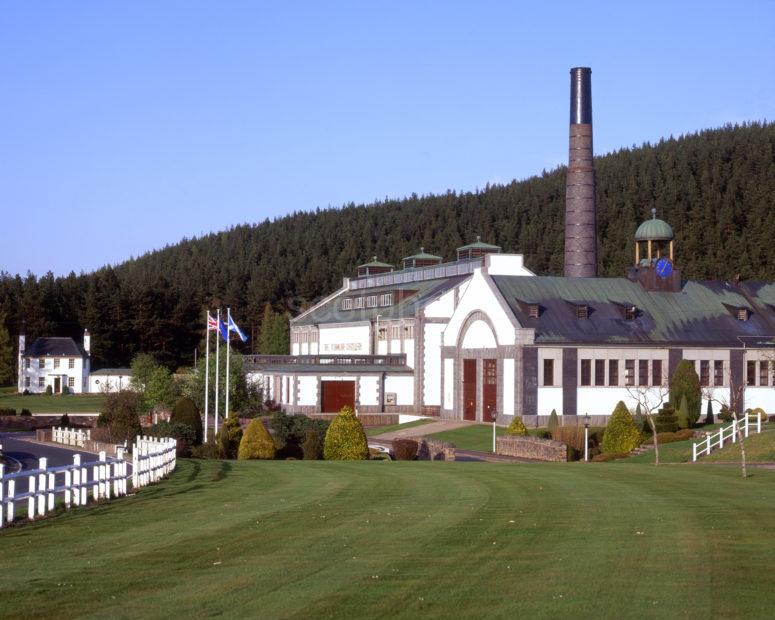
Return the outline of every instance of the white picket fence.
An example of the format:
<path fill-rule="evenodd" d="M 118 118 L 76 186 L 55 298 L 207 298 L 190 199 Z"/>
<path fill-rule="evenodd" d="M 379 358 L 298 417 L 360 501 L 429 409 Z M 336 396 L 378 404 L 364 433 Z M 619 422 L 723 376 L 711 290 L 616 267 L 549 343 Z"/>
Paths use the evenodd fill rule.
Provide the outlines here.
<path fill-rule="evenodd" d="M 738 425 L 740 430 L 746 438 L 752 433 L 761 433 L 761 416 L 748 414 L 741 421 L 733 420 L 730 425 L 719 429 L 716 433 L 708 434 L 705 440 L 693 443 L 693 461 L 697 461 L 700 456 L 707 455 L 714 449 L 722 448 L 728 442 L 737 443 Z"/>
<path fill-rule="evenodd" d="M 53 427 L 51 433 L 51 439 L 53 442 L 73 446 L 83 447 L 85 442 L 91 439 L 91 429 L 77 429 L 65 427 Z"/>
<path fill-rule="evenodd" d="M 88 504 L 90 489 L 93 501 L 105 500 L 126 495 L 130 478 L 133 489 L 138 489 L 161 479 L 174 470 L 176 465 L 176 440 L 169 438 L 138 437 L 132 447 L 132 471 L 128 472 L 129 464 L 124 458 L 124 447 L 117 446 L 117 458 L 108 458 L 103 450 L 96 461 L 81 463 L 81 455 L 74 455 L 72 464 L 48 468 L 46 458 L 40 458 L 38 469 L 5 474 L 4 465 L 0 464 L 0 528 L 16 519 L 17 506 L 23 509 L 26 502 L 26 515 L 29 520 L 44 516 L 55 508 L 57 496 L 62 496 L 65 508 Z M 27 492 L 16 493 L 17 481 L 26 480 L 28 484 Z"/>

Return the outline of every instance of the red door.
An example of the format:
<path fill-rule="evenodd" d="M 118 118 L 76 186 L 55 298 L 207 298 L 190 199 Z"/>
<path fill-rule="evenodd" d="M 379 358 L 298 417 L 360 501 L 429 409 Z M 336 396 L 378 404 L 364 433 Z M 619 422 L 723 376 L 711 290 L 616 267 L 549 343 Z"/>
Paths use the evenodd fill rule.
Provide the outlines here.
<path fill-rule="evenodd" d="M 491 421 L 491 413 L 496 410 L 497 404 L 497 364 L 495 359 L 483 359 L 483 421 L 487 422 Z"/>
<path fill-rule="evenodd" d="M 465 359 L 463 362 L 463 418 L 466 420 L 476 420 L 476 393 L 477 389 L 476 364 L 476 359 Z"/>
<path fill-rule="evenodd" d="M 355 381 L 321 381 L 322 399 L 322 411 L 326 413 L 338 413 L 345 405 L 354 408 L 355 398 Z"/>

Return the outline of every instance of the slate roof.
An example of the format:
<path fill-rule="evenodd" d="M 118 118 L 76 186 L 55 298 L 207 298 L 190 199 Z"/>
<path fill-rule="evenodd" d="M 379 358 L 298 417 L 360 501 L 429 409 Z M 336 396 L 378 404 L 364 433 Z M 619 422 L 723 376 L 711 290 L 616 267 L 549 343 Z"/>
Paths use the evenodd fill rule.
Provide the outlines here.
<path fill-rule="evenodd" d="M 27 357 L 41 357 L 50 356 L 55 357 L 59 356 L 64 357 L 81 357 L 87 355 L 75 342 L 72 338 L 64 337 L 39 337 L 25 351 L 24 355 Z"/>
<path fill-rule="evenodd" d="M 719 281 L 684 281 L 681 292 L 652 292 L 625 278 L 581 278 L 510 276 L 493 276 L 493 279 L 521 326 L 535 329 L 535 343 L 685 345 L 734 347 L 775 345 L 775 282 L 732 283 Z M 577 319 L 576 308 L 578 304 L 589 305 L 589 318 Z M 626 319 L 624 309 L 628 304 L 637 307 L 636 319 Z M 751 311 L 748 321 L 737 320 L 737 309 L 742 307 Z M 529 318 L 529 304 L 539 304 L 539 318 Z"/>
<path fill-rule="evenodd" d="M 342 323 L 375 321 L 378 314 L 381 320 L 390 320 L 404 318 L 413 318 L 419 309 L 471 276 L 467 274 L 447 278 L 395 284 L 365 289 L 346 291 L 298 319 L 292 321 L 292 326 L 303 326 L 321 324 L 337 324 Z M 349 310 L 345 311 L 340 310 L 343 297 L 369 296 L 392 291 L 416 291 L 416 293 L 390 306 Z"/>

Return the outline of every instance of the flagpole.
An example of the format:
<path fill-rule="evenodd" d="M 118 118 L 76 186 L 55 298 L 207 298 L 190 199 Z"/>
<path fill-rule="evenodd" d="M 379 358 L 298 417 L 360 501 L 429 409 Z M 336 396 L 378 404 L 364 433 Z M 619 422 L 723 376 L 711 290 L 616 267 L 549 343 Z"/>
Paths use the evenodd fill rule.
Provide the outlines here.
<path fill-rule="evenodd" d="M 220 307 L 217 311 L 216 347 L 215 392 L 215 403 L 214 426 L 214 432 L 217 436 L 218 430 L 219 404 L 219 377 L 220 373 L 219 358 L 219 344 L 220 340 L 219 336 L 220 328 Z"/>
<path fill-rule="evenodd" d="M 227 307 L 227 322 L 226 326 L 227 338 L 226 373 L 226 383 L 225 390 L 226 388 L 225 403 L 225 417 L 228 418 L 230 413 L 229 404 L 229 394 L 230 382 L 229 378 L 230 366 L 230 336 L 231 324 L 230 307 Z"/>
<path fill-rule="evenodd" d="M 208 439 L 209 411 L 209 343 L 210 321 L 210 315 L 208 309 L 206 315 L 206 347 L 205 370 L 205 412 L 204 435 L 204 442 L 206 443 Z"/>

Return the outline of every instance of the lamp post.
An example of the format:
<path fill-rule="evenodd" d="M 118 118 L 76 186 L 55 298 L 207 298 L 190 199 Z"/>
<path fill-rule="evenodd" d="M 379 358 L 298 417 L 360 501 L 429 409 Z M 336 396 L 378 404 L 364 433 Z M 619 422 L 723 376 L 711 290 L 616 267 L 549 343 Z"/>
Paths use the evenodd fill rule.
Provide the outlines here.
<path fill-rule="evenodd" d="M 584 419 L 584 430 L 585 428 L 584 435 L 585 439 L 584 452 L 584 461 L 588 463 L 588 455 L 589 451 L 588 432 L 589 428 L 590 418 L 589 414 L 585 414 Z"/>
<path fill-rule="evenodd" d="M 492 428 L 493 432 L 492 437 L 492 452 L 496 454 L 496 429 L 497 411 L 493 409 L 490 414 L 492 421 Z"/>

